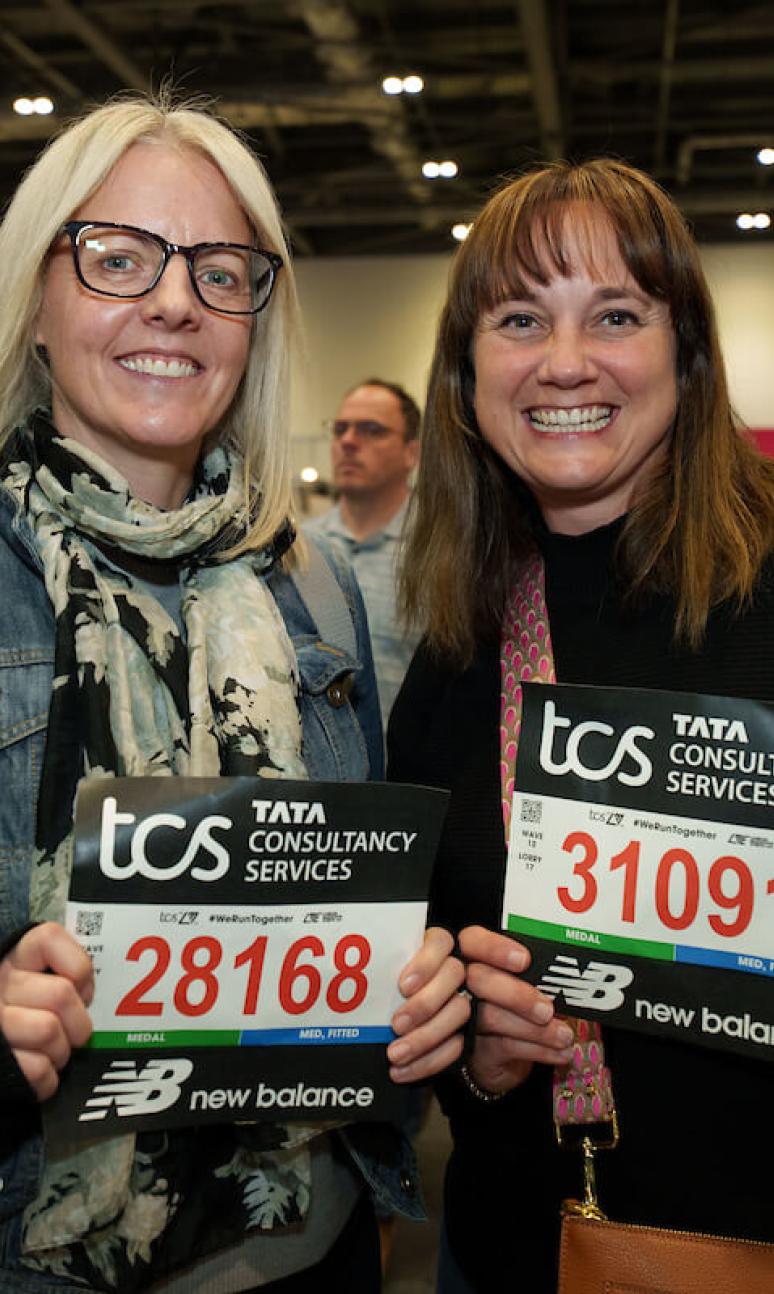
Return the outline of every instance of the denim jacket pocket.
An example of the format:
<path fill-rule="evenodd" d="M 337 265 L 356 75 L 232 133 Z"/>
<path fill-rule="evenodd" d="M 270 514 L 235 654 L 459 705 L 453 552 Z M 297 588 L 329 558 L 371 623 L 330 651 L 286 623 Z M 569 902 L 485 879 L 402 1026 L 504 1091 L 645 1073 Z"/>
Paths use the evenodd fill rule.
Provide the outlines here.
<path fill-rule="evenodd" d="M 42 767 L 53 675 L 53 657 L 50 650 L 32 648 L 23 650 L 0 648 L 0 785 L 3 789 L 0 805 L 0 926 L 4 935 L 26 922 L 27 916 L 30 859 L 34 845 L 38 790 Z"/>
<path fill-rule="evenodd" d="M 369 775 L 369 762 L 366 744 L 352 701 L 357 685 L 357 676 L 362 667 L 358 661 L 340 649 L 311 636 L 303 636 L 294 640 L 302 688 L 302 724 L 304 736 L 304 758 L 309 778 L 315 780 L 366 780 Z"/>

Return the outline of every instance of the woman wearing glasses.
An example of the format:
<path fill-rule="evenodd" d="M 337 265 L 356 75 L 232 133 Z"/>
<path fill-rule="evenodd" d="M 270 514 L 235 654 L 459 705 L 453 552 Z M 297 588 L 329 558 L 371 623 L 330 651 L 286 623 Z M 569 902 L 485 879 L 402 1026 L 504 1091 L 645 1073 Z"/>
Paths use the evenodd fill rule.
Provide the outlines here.
<path fill-rule="evenodd" d="M 0 637 L 3 800 L 0 810 L 0 1067 L 3 1083 L 0 1110 L 0 1261 L 4 1294 L 82 1290 L 243 1291 L 370 1290 L 379 1288 L 378 1249 L 363 1177 L 385 1189 L 390 1206 L 418 1211 L 402 1149 L 381 1124 L 346 1132 L 243 1126 L 98 1139 L 77 1152 L 40 1133 L 41 1115 L 73 1048 L 88 1041 L 93 980 L 89 959 L 61 925 L 72 849 L 73 799 L 78 778 L 94 776 L 261 774 L 334 780 L 379 776 L 382 744 L 362 606 L 347 571 L 336 570 L 357 626 L 361 664 L 323 649 L 330 675 L 314 694 L 309 675 L 321 676 L 319 635 L 287 572 L 293 546 L 285 422 L 287 356 L 295 325 L 295 296 L 274 199 L 260 165 L 235 135 L 206 114 L 134 100 L 96 110 L 55 141 L 26 176 L 0 229 L 5 298 L 0 327 L 0 575 L 3 591 Z M 456 992 L 463 976 L 444 932 L 432 931 L 400 981 L 406 995 L 390 1056 L 396 1082 L 424 1078 L 456 1057 L 467 1004 Z M 338 671 L 357 676 L 349 702 L 332 709 L 323 690 Z"/>

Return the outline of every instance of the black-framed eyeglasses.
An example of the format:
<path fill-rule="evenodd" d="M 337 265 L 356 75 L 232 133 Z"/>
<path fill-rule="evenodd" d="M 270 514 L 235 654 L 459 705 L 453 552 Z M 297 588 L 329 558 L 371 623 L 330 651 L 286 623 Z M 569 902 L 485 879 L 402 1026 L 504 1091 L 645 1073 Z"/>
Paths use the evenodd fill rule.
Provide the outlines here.
<path fill-rule="evenodd" d="M 351 427 L 358 439 L 373 440 L 383 439 L 392 433 L 394 429 L 374 420 L 367 420 L 327 419 L 323 424 L 325 428 L 334 439 L 341 439 Z"/>
<path fill-rule="evenodd" d="M 257 314 L 268 305 L 283 259 L 276 253 L 252 246 L 235 243 L 201 243 L 191 246 L 175 244 L 152 232 L 131 225 L 91 221 L 68 221 L 61 229 L 70 239 L 75 270 L 79 280 L 89 291 L 115 298 L 139 298 L 151 292 L 159 282 L 172 256 L 178 253 L 185 258 L 192 287 L 199 300 L 207 307 L 222 313 L 238 315 Z"/>

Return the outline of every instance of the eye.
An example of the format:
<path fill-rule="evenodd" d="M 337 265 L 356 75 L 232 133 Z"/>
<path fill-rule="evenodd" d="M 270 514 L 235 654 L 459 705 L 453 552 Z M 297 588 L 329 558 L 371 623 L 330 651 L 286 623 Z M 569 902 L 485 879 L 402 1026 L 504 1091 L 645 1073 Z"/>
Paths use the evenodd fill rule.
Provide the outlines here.
<path fill-rule="evenodd" d="M 130 255 L 114 253 L 103 258 L 102 264 L 104 269 L 111 272 L 124 272 L 132 268 L 134 263 Z"/>
<path fill-rule="evenodd" d="M 501 320 L 499 326 L 514 331 L 527 331 L 538 326 L 538 321 L 530 313 L 519 311 L 506 314 Z"/>
<path fill-rule="evenodd" d="M 203 284 L 214 287 L 223 288 L 227 288 L 235 285 L 235 279 L 233 275 L 224 269 L 214 267 L 204 271 L 201 275 L 201 280 Z"/>
<path fill-rule="evenodd" d="M 622 328 L 628 325 L 638 325 L 640 321 L 638 317 L 632 311 L 624 309 L 611 309 L 602 316 L 601 322 L 613 328 Z"/>

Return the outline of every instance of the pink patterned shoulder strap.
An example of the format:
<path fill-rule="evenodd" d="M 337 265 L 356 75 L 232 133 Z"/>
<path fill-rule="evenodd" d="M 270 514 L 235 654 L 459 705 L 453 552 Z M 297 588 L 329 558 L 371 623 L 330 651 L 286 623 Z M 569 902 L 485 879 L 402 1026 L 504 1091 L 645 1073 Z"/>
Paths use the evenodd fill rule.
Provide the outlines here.
<path fill-rule="evenodd" d="M 510 832 L 516 758 L 521 727 L 523 682 L 554 683 L 556 678 L 545 594 L 545 578 L 542 557 L 537 552 L 524 559 L 518 571 L 506 610 L 501 639 L 500 769 L 503 819 L 507 846 Z M 558 1127 L 577 1124 L 607 1122 L 613 1119 L 614 1105 L 610 1073 L 605 1064 L 601 1030 L 597 1022 L 568 1018 L 567 1022 L 574 1032 L 573 1059 L 569 1065 L 555 1068 L 553 1086 L 554 1119 Z"/>

